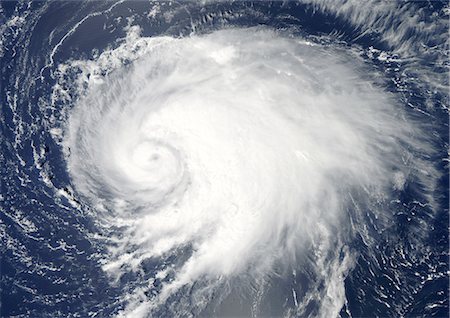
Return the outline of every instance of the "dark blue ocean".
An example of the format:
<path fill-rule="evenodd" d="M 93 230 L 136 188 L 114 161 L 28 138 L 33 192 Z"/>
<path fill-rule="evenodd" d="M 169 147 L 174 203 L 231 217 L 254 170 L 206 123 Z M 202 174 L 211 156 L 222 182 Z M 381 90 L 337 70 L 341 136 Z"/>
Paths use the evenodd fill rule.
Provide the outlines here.
<path fill-rule="evenodd" d="M 132 26 L 139 26 L 137 39 L 163 36 L 182 38 L 233 28 L 262 27 L 328 47 L 354 52 L 382 77 L 377 79 L 383 91 L 393 96 L 402 111 L 421 127 L 428 148 L 410 150 L 428 177 L 413 171 L 382 205 L 383 216 L 373 213 L 363 191 L 355 190 L 354 201 L 367 202 L 345 208 L 345 224 L 353 224 L 348 229 L 336 223 L 337 231 L 349 231 L 344 248 L 352 251 L 353 263 L 342 277 L 343 294 L 338 304 L 338 317 L 449 317 L 449 202 L 448 155 L 449 137 L 448 52 L 448 23 L 450 8 L 446 1 L 371 1 L 367 2 L 340 1 L 119 1 L 0 1 L 0 62 L 1 74 L 0 95 L 1 185 L 0 189 L 1 281 L 0 317 L 87 317 L 140 316 L 129 310 L 129 295 L 152 278 L 152 287 L 142 289 L 141 299 L 154 299 L 161 291 L 164 284 L 174 278 L 159 279 L 157 273 L 160 264 L 174 264 L 175 268 L 191 257 L 193 247 L 188 244 L 159 258 L 144 260 L 138 271 L 126 270 L 115 280 L 104 268 L 104 260 L 111 252 L 107 238 L 118 236 L 122 228 L 106 225 L 96 218 L 96 208 L 78 186 L 68 167 L 68 155 L 64 148 L 66 123 L 71 111 L 89 88 L 79 82 L 80 75 L 94 76 L 73 61 L 97 61 L 103 52 L 114 50 L 127 41 Z M 203 286 L 201 282 L 182 288 L 161 304 L 140 314 L 145 317 L 231 317 L 324 316 L 320 299 L 302 302 L 312 287 L 319 293 L 326 293 L 327 280 L 315 281 L 315 261 L 301 261 L 295 274 L 275 275 L 269 279 L 256 309 L 252 309 L 254 290 L 246 290 L 247 277 L 218 287 L 202 300 L 189 295 Z M 139 57 L 117 58 L 125 69 L 131 67 Z M 96 76 L 113 74 L 107 63 L 96 69 Z"/>

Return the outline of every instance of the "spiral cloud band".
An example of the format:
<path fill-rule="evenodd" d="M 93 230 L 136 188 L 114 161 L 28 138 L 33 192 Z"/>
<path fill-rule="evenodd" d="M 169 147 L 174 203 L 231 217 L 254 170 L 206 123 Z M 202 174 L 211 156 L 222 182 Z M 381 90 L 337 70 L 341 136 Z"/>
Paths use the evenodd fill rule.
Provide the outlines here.
<path fill-rule="evenodd" d="M 425 146 L 417 144 L 419 129 L 406 117 L 390 95 L 379 88 L 376 74 L 357 57 L 334 47 L 328 47 L 260 28 L 222 30 L 184 38 L 159 37 L 138 39 L 146 51 L 130 66 L 118 69 L 105 78 L 90 78 L 87 93 L 71 112 L 64 139 L 69 168 L 75 187 L 94 207 L 101 224 L 121 230 L 109 238 L 109 254 L 102 267 L 117 281 L 129 273 L 140 273 L 149 261 L 161 264 L 145 284 L 130 288 L 122 315 L 144 316 L 166 304 L 172 295 L 201 282 L 197 302 L 212 295 L 215 289 L 245 276 L 248 281 L 259 282 L 305 264 L 306 254 L 316 265 L 314 275 L 317 286 L 308 286 L 299 302 L 317 301 L 321 304 L 318 316 L 336 315 L 344 303 L 343 282 L 346 272 L 352 265 L 352 253 L 344 248 L 346 237 L 351 235 L 347 209 L 358 209 L 353 198 L 358 196 L 358 205 L 368 207 L 381 219 L 387 217 L 381 208 L 393 189 L 402 189 L 411 167 L 406 166 L 405 158 L 411 158 L 410 149 Z M 184 255 L 183 260 L 171 261 L 171 254 Z M 156 288 L 158 282 L 159 292 L 150 296 L 145 292 Z"/>

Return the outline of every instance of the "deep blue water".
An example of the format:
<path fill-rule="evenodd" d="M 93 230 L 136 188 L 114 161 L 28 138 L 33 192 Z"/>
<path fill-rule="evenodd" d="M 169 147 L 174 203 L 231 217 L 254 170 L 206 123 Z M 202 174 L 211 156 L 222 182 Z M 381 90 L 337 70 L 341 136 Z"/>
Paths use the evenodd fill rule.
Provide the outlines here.
<path fill-rule="evenodd" d="M 157 18 L 149 21 L 142 12 L 147 12 L 153 3 L 140 1 L 126 2 L 113 6 L 112 2 L 55 1 L 50 3 L 38 1 L 3 1 L 1 5 L 0 24 L 11 25 L 2 29 L 0 104 L 1 108 L 1 230 L 2 242 L 1 277 L 1 317 L 107 317 L 115 314 L 124 305 L 120 300 L 124 285 L 135 279 L 132 273 L 123 277 L 119 285 L 113 285 L 98 263 L 99 255 L 105 252 L 104 246 L 90 239 L 88 234 L 97 232 L 96 225 L 88 212 L 91 208 L 78 198 L 73 189 L 62 150 L 55 137 L 51 137 L 50 128 L 62 125 L 63 113 L 72 106 L 66 101 L 56 99 L 53 107 L 48 106 L 58 64 L 73 59 L 89 59 L 95 54 L 119 43 L 126 33 L 127 17 L 133 17 L 133 24 L 142 27 L 141 36 L 150 37 L 160 35 L 187 36 L 193 31 L 203 33 L 229 26 L 246 26 L 263 25 L 280 30 L 286 30 L 294 36 L 324 37 L 328 35 L 342 47 L 358 47 L 367 60 L 386 75 L 385 89 L 398 95 L 406 109 L 420 120 L 429 123 L 429 134 L 435 153 L 424 159 L 442 174 L 432 195 L 439 207 L 436 212 L 431 209 L 423 192 L 424 186 L 412 179 L 389 207 L 394 216 L 386 231 L 378 231 L 376 222 L 366 213 L 368 230 L 377 242 L 375 248 L 367 246 L 358 235 L 349 245 L 360 253 L 355 266 L 345 281 L 346 302 L 340 317 L 448 317 L 449 304 L 448 177 L 448 96 L 446 90 L 433 90 L 408 68 L 408 60 L 385 62 L 370 54 L 370 48 L 391 52 L 396 50 L 379 35 L 383 30 L 367 32 L 346 17 L 323 11 L 311 5 L 292 2 L 225 2 L 202 5 L 185 2 L 164 3 L 166 10 L 173 12 L 172 19 Z M 423 39 L 424 46 L 437 47 L 435 55 L 447 57 L 444 65 L 432 60 L 419 60 L 418 74 L 423 63 L 436 74 L 446 74 L 448 65 L 447 45 L 431 35 Z M 421 1 L 408 4 L 422 9 L 425 15 L 442 15 L 446 3 Z M 99 13 L 87 19 L 68 36 L 69 30 L 94 11 Z M 21 23 L 11 23 L 13 17 L 24 17 Z M 448 25 L 444 25 L 435 32 L 446 33 Z M 79 92 L 68 89 L 75 100 Z M 431 111 L 427 106 L 428 102 L 435 106 Z M 271 317 L 269 303 L 265 311 Z M 52 50 L 60 43 L 51 59 Z M 285 284 L 294 284 L 286 278 Z M 384 298 L 379 295 L 382 287 Z M 440 83 L 448 89 L 448 83 Z M 164 317 L 164 308 L 159 313 Z M 332 36 L 338 34 L 338 41 Z"/>

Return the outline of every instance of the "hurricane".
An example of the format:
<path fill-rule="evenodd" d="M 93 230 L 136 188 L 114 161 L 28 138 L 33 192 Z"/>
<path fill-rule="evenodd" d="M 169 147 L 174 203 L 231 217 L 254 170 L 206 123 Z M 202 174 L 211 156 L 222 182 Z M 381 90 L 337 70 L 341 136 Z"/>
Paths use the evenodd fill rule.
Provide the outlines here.
<path fill-rule="evenodd" d="M 347 1 L 203 1 L 33 2 L 2 2 L 1 53 L 2 67 L 2 223 L 2 317 L 38 317 L 445 317 L 448 313 L 448 8 L 447 2 Z"/>

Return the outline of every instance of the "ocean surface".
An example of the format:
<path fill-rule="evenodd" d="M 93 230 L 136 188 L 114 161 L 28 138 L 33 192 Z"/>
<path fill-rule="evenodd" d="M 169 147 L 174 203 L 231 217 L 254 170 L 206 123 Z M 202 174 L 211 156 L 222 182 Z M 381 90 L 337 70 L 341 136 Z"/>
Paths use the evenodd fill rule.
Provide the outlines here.
<path fill-rule="evenodd" d="M 1 317 L 449 317 L 449 183 L 448 174 L 449 120 L 449 6 L 447 1 L 413 1 L 302 0 L 286 1 L 0 1 L 0 143 Z"/>

